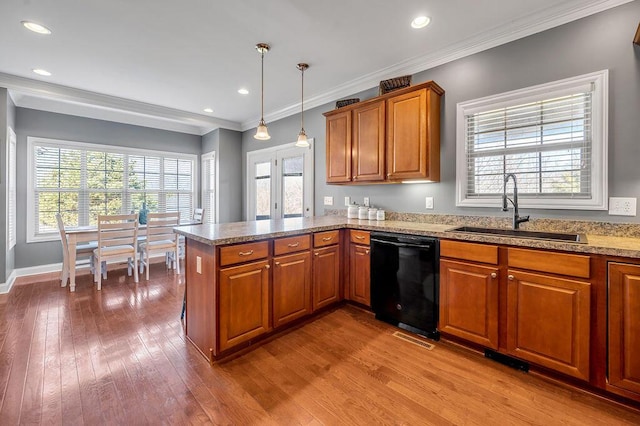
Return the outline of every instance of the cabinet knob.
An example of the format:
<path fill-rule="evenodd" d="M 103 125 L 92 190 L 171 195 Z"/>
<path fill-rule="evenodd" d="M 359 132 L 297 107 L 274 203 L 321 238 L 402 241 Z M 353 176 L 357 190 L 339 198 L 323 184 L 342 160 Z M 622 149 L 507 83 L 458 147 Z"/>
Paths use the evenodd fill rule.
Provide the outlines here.
<path fill-rule="evenodd" d="M 494 279 L 497 277 L 497 273 L 496 272 L 492 272 L 491 274 L 491 278 L 495 278 Z"/>
<path fill-rule="evenodd" d="M 319 256 L 320 253 L 319 252 L 315 252 L 315 256 Z"/>
<path fill-rule="evenodd" d="M 280 265 L 280 262 L 275 262 L 275 265 L 278 266 Z"/>
<path fill-rule="evenodd" d="M 515 279 L 514 275 L 508 275 L 508 279 L 512 281 Z"/>
<path fill-rule="evenodd" d="M 265 265 L 265 269 L 270 269 L 270 265 L 266 264 L 268 265 Z"/>
<path fill-rule="evenodd" d="M 370 251 L 368 248 L 365 252 L 366 255 L 367 253 L 367 256 L 370 252 Z"/>

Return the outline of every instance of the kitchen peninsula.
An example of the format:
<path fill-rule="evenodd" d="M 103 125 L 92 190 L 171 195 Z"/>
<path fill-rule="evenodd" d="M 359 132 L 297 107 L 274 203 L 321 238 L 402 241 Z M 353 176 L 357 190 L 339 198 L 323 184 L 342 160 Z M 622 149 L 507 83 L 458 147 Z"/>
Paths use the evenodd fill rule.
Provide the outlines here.
<path fill-rule="evenodd" d="M 243 351 L 345 300 L 368 307 L 369 231 L 381 231 L 438 237 L 442 245 L 440 273 L 441 292 L 440 329 L 445 337 L 477 349 L 478 345 L 528 362 L 545 373 L 588 388 L 640 401 L 637 358 L 629 355 L 639 350 L 631 332 L 640 328 L 640 301 L 628 299 L 624 292 L 616 290 L 620 282 L 640 276 L 640 236 L 623 228 L 617 235 L 607 228 L 607 235 L 585 222 L 586 244 L 468 233 L 451 231 L 461 222 L 435 223 L 401 220 L 374 221 L 349 219 L 342 216 L 315 217 L 176 227 L 174 231 L 186 237 L 186 333 L 188 338 L 212 363 Z M 455 278 L 467 273 L 477 278 L 479 272 L 487 272 L 487 280 L 477 283 L 488 287 L 485 295 L 474 302 L 478 313 L 469 319 L 462 316 L 462 295 L 469 293 Z M 526 327 L 530 322 L 546 332 L 556 330 L 553 348 L 546 347 L 549 337 L 542 339 Z M 471 328 L 478 318 L 484 318 L 488 322 L 477 324 L 478 332 Z M 541 309 L 545 314 L 530 318 L 531 311 Z M 462 217 L 468 225 L 473 218 Z M 617 303 L 615 310 L 606 303 Z"/>

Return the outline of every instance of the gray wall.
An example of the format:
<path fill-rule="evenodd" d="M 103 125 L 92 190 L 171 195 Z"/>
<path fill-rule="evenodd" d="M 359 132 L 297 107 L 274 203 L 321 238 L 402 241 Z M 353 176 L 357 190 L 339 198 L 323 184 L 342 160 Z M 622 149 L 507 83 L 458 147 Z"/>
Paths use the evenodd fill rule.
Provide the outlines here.
<path fill-rule="evenodd" d="M 334 208 L 343 208 L 344 195 L 362 204 L 364 196 L 370 197 L 372 204 L 392 211 L 445 214 L 508 216 L 500 211 L 500 206 L 493 208 L 460 208 L 455 206 L 456 103 L 609 68 L 609 196 L 639 197 L 640 193 L 640 169 L 637 165 L 640 154 L 640 47 L 632 44 L 640 13 L 640 0 L 610 10 L 413 75 L 413 84 L 433 79 L 446 90 L 442 104 L 441 154 L 441 182 L 428 184 L 347 186 L 329 185 L 325 184 L 325 121 L 321 113 L 333 109 L 335 102 L 305 112 L 305 127 L 309 136 L 315 138 L 315 208 L 318 215 L 323 213 L 323 196 L 334 196 Z M 243 159 L 248 151 L 293 141 L 299 131 L 300 121 L 298 115 L 267 124 L 272 138 L 266 143 L 253 140 L 254 129 L 243 132 Z M 638 217 L 609 216 L 605 211 L 546 210 L 526 209 L 521 213 L 539 217 L 556 217 L 617 222 L 639 222 Z M 424 196 L 434 196 L 434 210 L 425 210 Z M 376 89 L 354 95 L 364 100 L 376 96 Z M 312 68 L 307 77 L 313 79 Z"/>
<path fill-rule="evenodd" d="M 172 152 L 178 152 L 199 155 L 201 151 L 201 137 L 181 133 L 79 117 L 21 108 L 16 108 L 17 157 L 18 168 L 17 179 L 17 202 L 18 212 L 26 212 L 27 206 L 27 136 L 35 136 L 72 141 Z M 17 223 L 17 243 L 15 251 L 15 268 L 56 263 L 62 261 L 61 244 L 57 241 L 26 244 L 26 214 L 18 214 Z"/>
<path fill-rule="evenodd" d="M 242 166 L 242 137 L 240 132 L 224 129 L 217 129 L 207 134 L 202 137 L 202 154 L 214 151 L 216 152 L 217 190 L 219 203 L 216 207 L 216 223 L 222 223 L 233 222 L 242 220 L 243 181 Z"/>

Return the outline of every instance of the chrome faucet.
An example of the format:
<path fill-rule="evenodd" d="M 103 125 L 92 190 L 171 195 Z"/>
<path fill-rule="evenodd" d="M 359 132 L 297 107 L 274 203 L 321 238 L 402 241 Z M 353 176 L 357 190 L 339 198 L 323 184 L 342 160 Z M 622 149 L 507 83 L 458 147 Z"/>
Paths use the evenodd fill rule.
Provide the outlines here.
<path fill-rule="evenodd" d="M 522 217 L 519 216 L 518 207 L 518 197 L 517 180 L 515 174 L 510 173 L 505 176 L 503 190 L 503 204 L 502 211 L 508 211 L 508 206 L 507 199 L 511 202 L 514 208 L 513 217 L 513 229 L 519 229 L 520 222 L 521 223 L 529 221 L 529 215 Z M 509 178 L 513 179 L 514 188 L 513 195 L 513 199 L 507 198 L 506 188 Z"/>

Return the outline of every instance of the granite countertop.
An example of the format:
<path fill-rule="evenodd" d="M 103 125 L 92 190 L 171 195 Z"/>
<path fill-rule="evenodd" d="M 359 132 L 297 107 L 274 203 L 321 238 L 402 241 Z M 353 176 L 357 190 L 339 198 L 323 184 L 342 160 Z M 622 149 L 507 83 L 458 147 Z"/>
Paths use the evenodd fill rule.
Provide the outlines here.
<path fill-rule="evenodd" d="M 342 228 L 389 232 L 405 233 L 474 242 L 501 244 L 513 246 L 559 250 L 564 251 L 636 258 L 640 258 L 640 238 L 587 234 L 587 244 L 524 238 L 507 237 L 494 235 L 450 232 L 459 225 L 389 220 L 385 221 L 376 221 L 349 219 L 343 216 L 318 216 L 312 217 L 240 222 L 221 224 L 181 226 L 174 228 L 176 232 L 188 238 L 212 245 L 224 245 L 294 235 L 306 232 L 315 232 Z"/>

